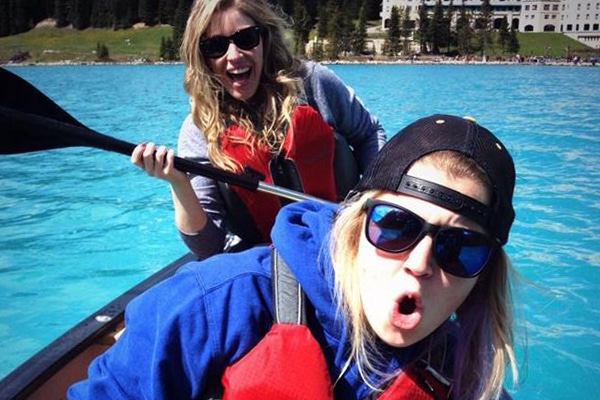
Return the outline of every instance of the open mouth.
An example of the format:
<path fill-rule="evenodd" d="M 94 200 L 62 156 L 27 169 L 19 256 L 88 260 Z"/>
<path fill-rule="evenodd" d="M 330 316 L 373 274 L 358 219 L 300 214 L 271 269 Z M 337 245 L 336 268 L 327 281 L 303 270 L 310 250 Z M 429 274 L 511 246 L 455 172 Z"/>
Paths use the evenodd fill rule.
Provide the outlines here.
<path fill-rule="evenodd" d="M 409 296 L 404 297 L 401 301 L 399 305 L 399 310 L 400 314 L 405 315 L 409 315 L 415 312 L 415 311 L 417 307 L 415 298 L 413 296 L 409 295 Z"/>
<path fill-rule="evenodd" d="M 418 294 L 407 294 L 404 295 L 397 301 L 396 306 L 392 313 L 391 320 L 390 319 L 392 325 L 399 329 L 408 330 L 414 329 L 420 324 L 422 317 L 422 312 L 420 300 Z"/>
<path fill-rule="evenodd" d="M 249 79 L 249 78 L 251 74 L 251 68 L 249 67 L 243 67 L 245 68 L 240 68 L 233 70 L 227 72 L 228 77 L 233 81 L 236 82 L 245 80 Z"/>

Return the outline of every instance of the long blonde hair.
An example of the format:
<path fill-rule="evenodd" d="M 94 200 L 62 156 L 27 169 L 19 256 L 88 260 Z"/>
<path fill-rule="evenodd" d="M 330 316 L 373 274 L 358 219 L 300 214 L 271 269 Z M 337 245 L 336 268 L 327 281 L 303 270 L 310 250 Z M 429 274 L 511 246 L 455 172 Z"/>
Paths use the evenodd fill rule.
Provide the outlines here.
<path fill-rule="evenodd" d="M 517 378 L 516 360 L 514 355 L 512 330 L 513 320 L 510 276 L 514 272 L 505 252 L 501 249 L 489 263 L 465 301 L 455 312 L 458 325 L 453 355 L 453 373 L 451 377 L 453 398 L 459 399 L 478 400 L 498 399 L 501 394 L 506 374 L 505 369 L 509 364 L 515 383 Z M 339 306 L 346 317 L 351 336 L 350 358 L 355 360 L 366 383 L 375 388 L 376 383 L 368 381 L 367 377 L 373 374 L 383 380 L 395 378 L 377 370 L 378 363 L 381 359 L 374 345 L 377 339 L 364 314 L 359 288 L 360 273 L 356 262 L 360 237 L 363 233 L 365 218 L 364 205 L 367 199 L 380 195 L 384 191 L 372 190 L 361 193 L 345 203 L 335 219 L 330 242 L 336 281 L 336 292 Z M 416 162 L 429 164 L 447 173 L 449 177 L 466 177 L 490 188 L 489 180 L 483 171 L 470 159 L 459 153 L 450 151 L 440 151 L 425 156 Z M 439 329 L 430 335 L 426 352 L 437 351 L 432 348 L 450 340 L 448 330 Z"/>
<path fill-rule="evenodd" d="M 301 64 L 291 53 L 286 45 L 284 37 L 285 20 L 269 6 L 265 0 L 196 0 L 193 4 L 183 37 L 180 51 L 186 67 L 185 71 L 184 86 L 190 97 L 194 122 L 206 136 L 209 159 L 217 166 L 234 171 L 239 171 L 242 167 L 235 160 L 222 153 L 219 139 L 229 124 L 237 124 L 247 132 L 247 136 L 243 141 L 254 151 L 257 143 L 265 144 L 273 154 L 278 153 L 281 149 L 286 128 L 290 125 L 292 111 L 302 87 L 299 75 Z M 260 85 L 254 97 L 248 102 L 238 101 L 228 95 L 221 84 L 208 67 L 206 61 L 199 50 L 199 42 L 209 27 L 212 18 L 217 13 L 230 8 L 234 8 L 254 20 L 262 30 L 261 39 L 263 43 L 263 68 Z"/>

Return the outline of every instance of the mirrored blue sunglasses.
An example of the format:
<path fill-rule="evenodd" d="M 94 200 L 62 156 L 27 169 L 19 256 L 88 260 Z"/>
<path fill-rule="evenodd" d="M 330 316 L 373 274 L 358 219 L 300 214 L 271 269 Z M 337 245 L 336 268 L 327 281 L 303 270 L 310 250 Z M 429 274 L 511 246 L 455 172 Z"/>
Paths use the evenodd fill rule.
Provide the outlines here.
<path fill-rule="evenodd" d="M 433 235 L 433 255 L 439 267 L 452 275 L 465 278 L 472 278 L 481 273 L 498 246 L 494 239 L 485 234 L 464 228 L 440 226 L 429 223 L 413 212 L 398 205 L 375 199 L 368 199 L 366 203 L 366 215 L 365 234 L 369 242 L 377 248 L 390 253 L 398 253 L 406 251 L 415 246 L 425 235 L 429 234 Z"/>

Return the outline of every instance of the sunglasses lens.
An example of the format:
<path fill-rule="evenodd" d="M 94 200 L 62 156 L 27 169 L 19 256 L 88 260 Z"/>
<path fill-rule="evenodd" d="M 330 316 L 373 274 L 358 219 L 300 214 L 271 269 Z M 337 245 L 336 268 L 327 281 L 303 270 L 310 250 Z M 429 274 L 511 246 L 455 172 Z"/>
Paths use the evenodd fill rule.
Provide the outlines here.
<path fill-rule="evenodd" d="M 239 31 L 228 37 L 222 36 L 217 36 L 205 39 L 200 41 L 200 51 L 205 57 L 212 58 L 218 58 L 223 56 L 227 51 L 231 40 L 238 48 L 245 50 L 250 50 L 257 46 L 260 42 L 260 27 L 256 26 L 252 27 L 246 28 Z"/>
<path fill-rule="evenodd" d="M 200 43 L 200 50 L 202 54 L 206 57 L 211 58 L 217 58 L 223 56 L 227 51 L 229 45 L 229 41 L 226 37 L 220 36 L 215 37 L 203 40 Z"/>
<path fill-rule="evenodd" d="M 367 240 L 376 247 L 389 252 L 401 252 L 413 245 L 420 235 L 422 227 L 422 222 L 410 213 L 402 209 L 382 204 L 378 204 L 373 206 L 369 213 L 367 225 Z"/>
<path fill-rule="evenodd" d="M 480 273 L 490 257 L 493 248 L 488 238 L 480 233 L 463 229 L 448 228 L 439 231 L 434 242 L 434 253 L 440 267 L 447 272 L 460 277 L 473 277 Z"/>
<path fill-rule="evenodd" d="M 246 50 L 251 50 L 259 44 L 260 40 L 260 29 L 258 26 L 254 26 L 242 30 L 236 33 L 232 38 L 235 45 L 241 49 Z"/>

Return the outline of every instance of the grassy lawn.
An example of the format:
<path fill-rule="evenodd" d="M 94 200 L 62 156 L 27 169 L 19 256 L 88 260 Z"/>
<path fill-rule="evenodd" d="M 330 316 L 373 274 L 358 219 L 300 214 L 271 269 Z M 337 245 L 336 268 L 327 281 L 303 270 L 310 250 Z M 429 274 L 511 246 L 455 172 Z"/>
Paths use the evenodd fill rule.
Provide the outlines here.
<path fill-rule="evenodd" d="M 0 38 L 0 62 L 5 62 L 19 52 L 28 51 L 32 57 L 25 62 L 54 62 L 68 60 L 75 62 L 88 62 L 97 60 L 95 51 L 99 42 L 107 46 L 110 58 L 117 61 L 158 60 L 159 56 L 161 37 L 170 37 L 173 29 L 169 26 L 121 30 L 93 29 L 88 29 L 81 31 L 65 28 L 60 29 L 50 28 L 35 29 L 22 34 Z"/>
<path fill-rule="evenodd" d="M 173 29 L 169 26 L 155 27 L 133 28 L 125 30 L 95 29 L 88 29 L 79 31 L 68 28 L 38 28 L 22 34 L 0 38 L 0 64 L 5 63 L 13 56 L 21 52 L 29 52 L 31 57 L 24 62 L 31 63 L 57 62 L 68 60 L 74 62 L 90 62 L 97 61 L 96 52 L 97 43 L 101 43 L 107 46 L 111 60 L 127 62 L 144 61 L 157 61 L 159 56 L 161 37 L 170 37 Z M 559 33 L 517 33 L 520 44 L 520 54 L 525 57 L 533 55 L 552 57 L 565 57 L 568 47 L 572 55 L 578 55 L 584 58 L 600 55 L 600 51 L 592 49 Z M 373 36 L 385 38 L 386 32 L 373 32 Z M 502 54 L 492 51 L 490 56 Z"/>
<path fill-rule="evenodd" d="M 521 50 L 520 54 L 524 56 L 537 55 L 552 57 L 567 57 L 567 47 L 572 55 L 576 54 L 587 58 L 593 54 L 600 55 L 600 50 L 595 51 L 589 47 L 579 42 L 559 33 L 551 33 L 553 32 L 541 33 L 529 32 L 527 33 L 518 33 L 518 39 L 520 44 Z"/>

